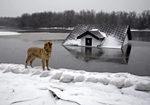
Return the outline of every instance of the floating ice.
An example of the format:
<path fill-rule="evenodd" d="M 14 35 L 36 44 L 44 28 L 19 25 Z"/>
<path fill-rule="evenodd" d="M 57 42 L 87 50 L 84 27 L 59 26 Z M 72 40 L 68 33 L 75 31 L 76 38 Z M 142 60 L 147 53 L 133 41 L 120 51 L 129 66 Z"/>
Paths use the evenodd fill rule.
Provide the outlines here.
<path fill-rule="evenodd" d="M 19 33 L 15 32 L 0 32 L 0 36 L 4 36 L 11 35 L 21 35 Z"/>

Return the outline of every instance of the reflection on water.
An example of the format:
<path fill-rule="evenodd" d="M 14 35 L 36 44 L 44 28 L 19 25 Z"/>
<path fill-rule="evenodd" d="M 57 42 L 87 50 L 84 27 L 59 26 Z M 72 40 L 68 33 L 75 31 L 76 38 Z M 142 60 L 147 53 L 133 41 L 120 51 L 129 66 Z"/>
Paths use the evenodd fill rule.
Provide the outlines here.
<path fill-rule="evenodd" d="M 87 47 L 71 46 L 64 46 L 64 48 L 65 48 L 72 54 L 77 58 L 83 60 L 87 62 L 91 60 L 96 60 L 108 62 L 118 63 L 123 64 L 127 64 L 128 62 L 131 50 L 131 46 L 132 45 L 128 44 L 121 49 L 117 49 L 103 48 L 99 48 Z"/>
<path fill-rule="evenodd" d="M 150 42 L 150 32 L 148 31 L 132 31 L 132 40 L 141 41 L 146 41 Z"/>

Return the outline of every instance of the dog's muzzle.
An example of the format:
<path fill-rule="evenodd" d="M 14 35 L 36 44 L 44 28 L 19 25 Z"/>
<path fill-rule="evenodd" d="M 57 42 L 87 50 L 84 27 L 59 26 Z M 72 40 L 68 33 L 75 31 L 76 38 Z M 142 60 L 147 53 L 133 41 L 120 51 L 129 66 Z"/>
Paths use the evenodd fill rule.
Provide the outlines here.
<path fill-rule="evenodd" d="M 45 51 L 49 53 L 51 51 L 52 50 L 47 50 Z"/>

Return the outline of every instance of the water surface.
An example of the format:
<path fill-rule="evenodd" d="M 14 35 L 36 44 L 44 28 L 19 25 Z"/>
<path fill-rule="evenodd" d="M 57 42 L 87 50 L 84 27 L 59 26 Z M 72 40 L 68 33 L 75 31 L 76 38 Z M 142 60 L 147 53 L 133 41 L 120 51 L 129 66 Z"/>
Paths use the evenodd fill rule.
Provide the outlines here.
<path fill-rule="evenodd" d="M 65 47 L 61 45 L 62 41 L 53 41 L 53 49 L 52 56 L 50 60 L 50 67 L 55 69 L 62 68 L 72 69 L 79 70 L 83 70 L 91 72 L 111 72 L 115 73 L 120 72 L 126 72 L 138 75 L 146 76 L 150 76 L 150 43 L 148 42 L 134 41 L 130 41 L 129 46 L 125 46 L 127 47 L 123 49 L 125 50 L 111 49 L 103 49 L 91 48 L 93 49 L 82 47 L 73 47 L 67 46 Z M 27 49 L 32 46 L 43 47 L 43 41 L 29 41 L 13 39 L 5 39 L 1 38 L 0 41 L 0 63 L 11 63 L 24 64 L 25 62 Z M 40 59 L 36 59 L 33 63 L 34 66 L 41 66 L 41 61 Z"/>

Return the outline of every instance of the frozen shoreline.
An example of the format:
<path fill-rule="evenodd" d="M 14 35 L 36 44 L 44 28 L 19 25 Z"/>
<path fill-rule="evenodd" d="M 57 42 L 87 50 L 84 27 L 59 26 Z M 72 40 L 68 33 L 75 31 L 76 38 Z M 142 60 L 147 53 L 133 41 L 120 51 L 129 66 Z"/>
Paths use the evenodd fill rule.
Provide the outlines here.
<path fill-rule="evenodd" d="M 27 40 L 32 41 L 39 41 L 54 40 L 64 40 L 68 37 L 69 33 L 55 33 L 43 32 L 39 32 L 25 33 L 10 32 L 1 32 L 0 30 L 0 38 L 15 39 Z M 135 32 L 150 32 L 150 30 L 141 30 L 133 29 L 130 31 Z"/>
<path fill-rule="evenodd" d="M 9 36 L 16 35 L 20 35 L 20 33 L 14 32 L 1 32 L 0 30 L 0 36 Z"/>
<path fill-rule="evenodd" d="M 68 33 L 50 33 L 44 32 L 30 33 L 21 33 L 7 32 L 7 36 L 4 32 L 2 33 L 1 31 L 0 36 L 0 38 L 5 38 L 9 39 L 7 38 L 12 39 L 19 39 L 32 41 L 45 40 L 62 40 L 66 39 L 66 37 L 70 34 Z"/>
<path fill-rule="evenodd" d="M 132 31 L 137 32 L 150 32 L 150 30 L 143 30 L 135 29 L 131 29 L 131 33 Z"/>
<path fill-rule="evenodd" d="M 53 105 L 63 105 L 61 104 L 70 105 L 101 105 L 105 104 L 120 105 L 150 105 L 150 77 L 138 76 L 127 73 L 100 73 L 92 72 L 94 73 L 83 71 L 78 71 L 67 69 L 52 69 L 52 67 L 50 71 L 43 71 L 40 66 L 33 68 L 28 67 L 28 69 L 24 69 L 24 65 L 20 64 L 0 64 L 0 86 L 1 84 L 0 91 L 0 105 L 17 105 L 25 105 L 29 104 L 34 105 L 32 104 L 40 105 L 44 103 L 46 105 L 50 104 Z"/>

